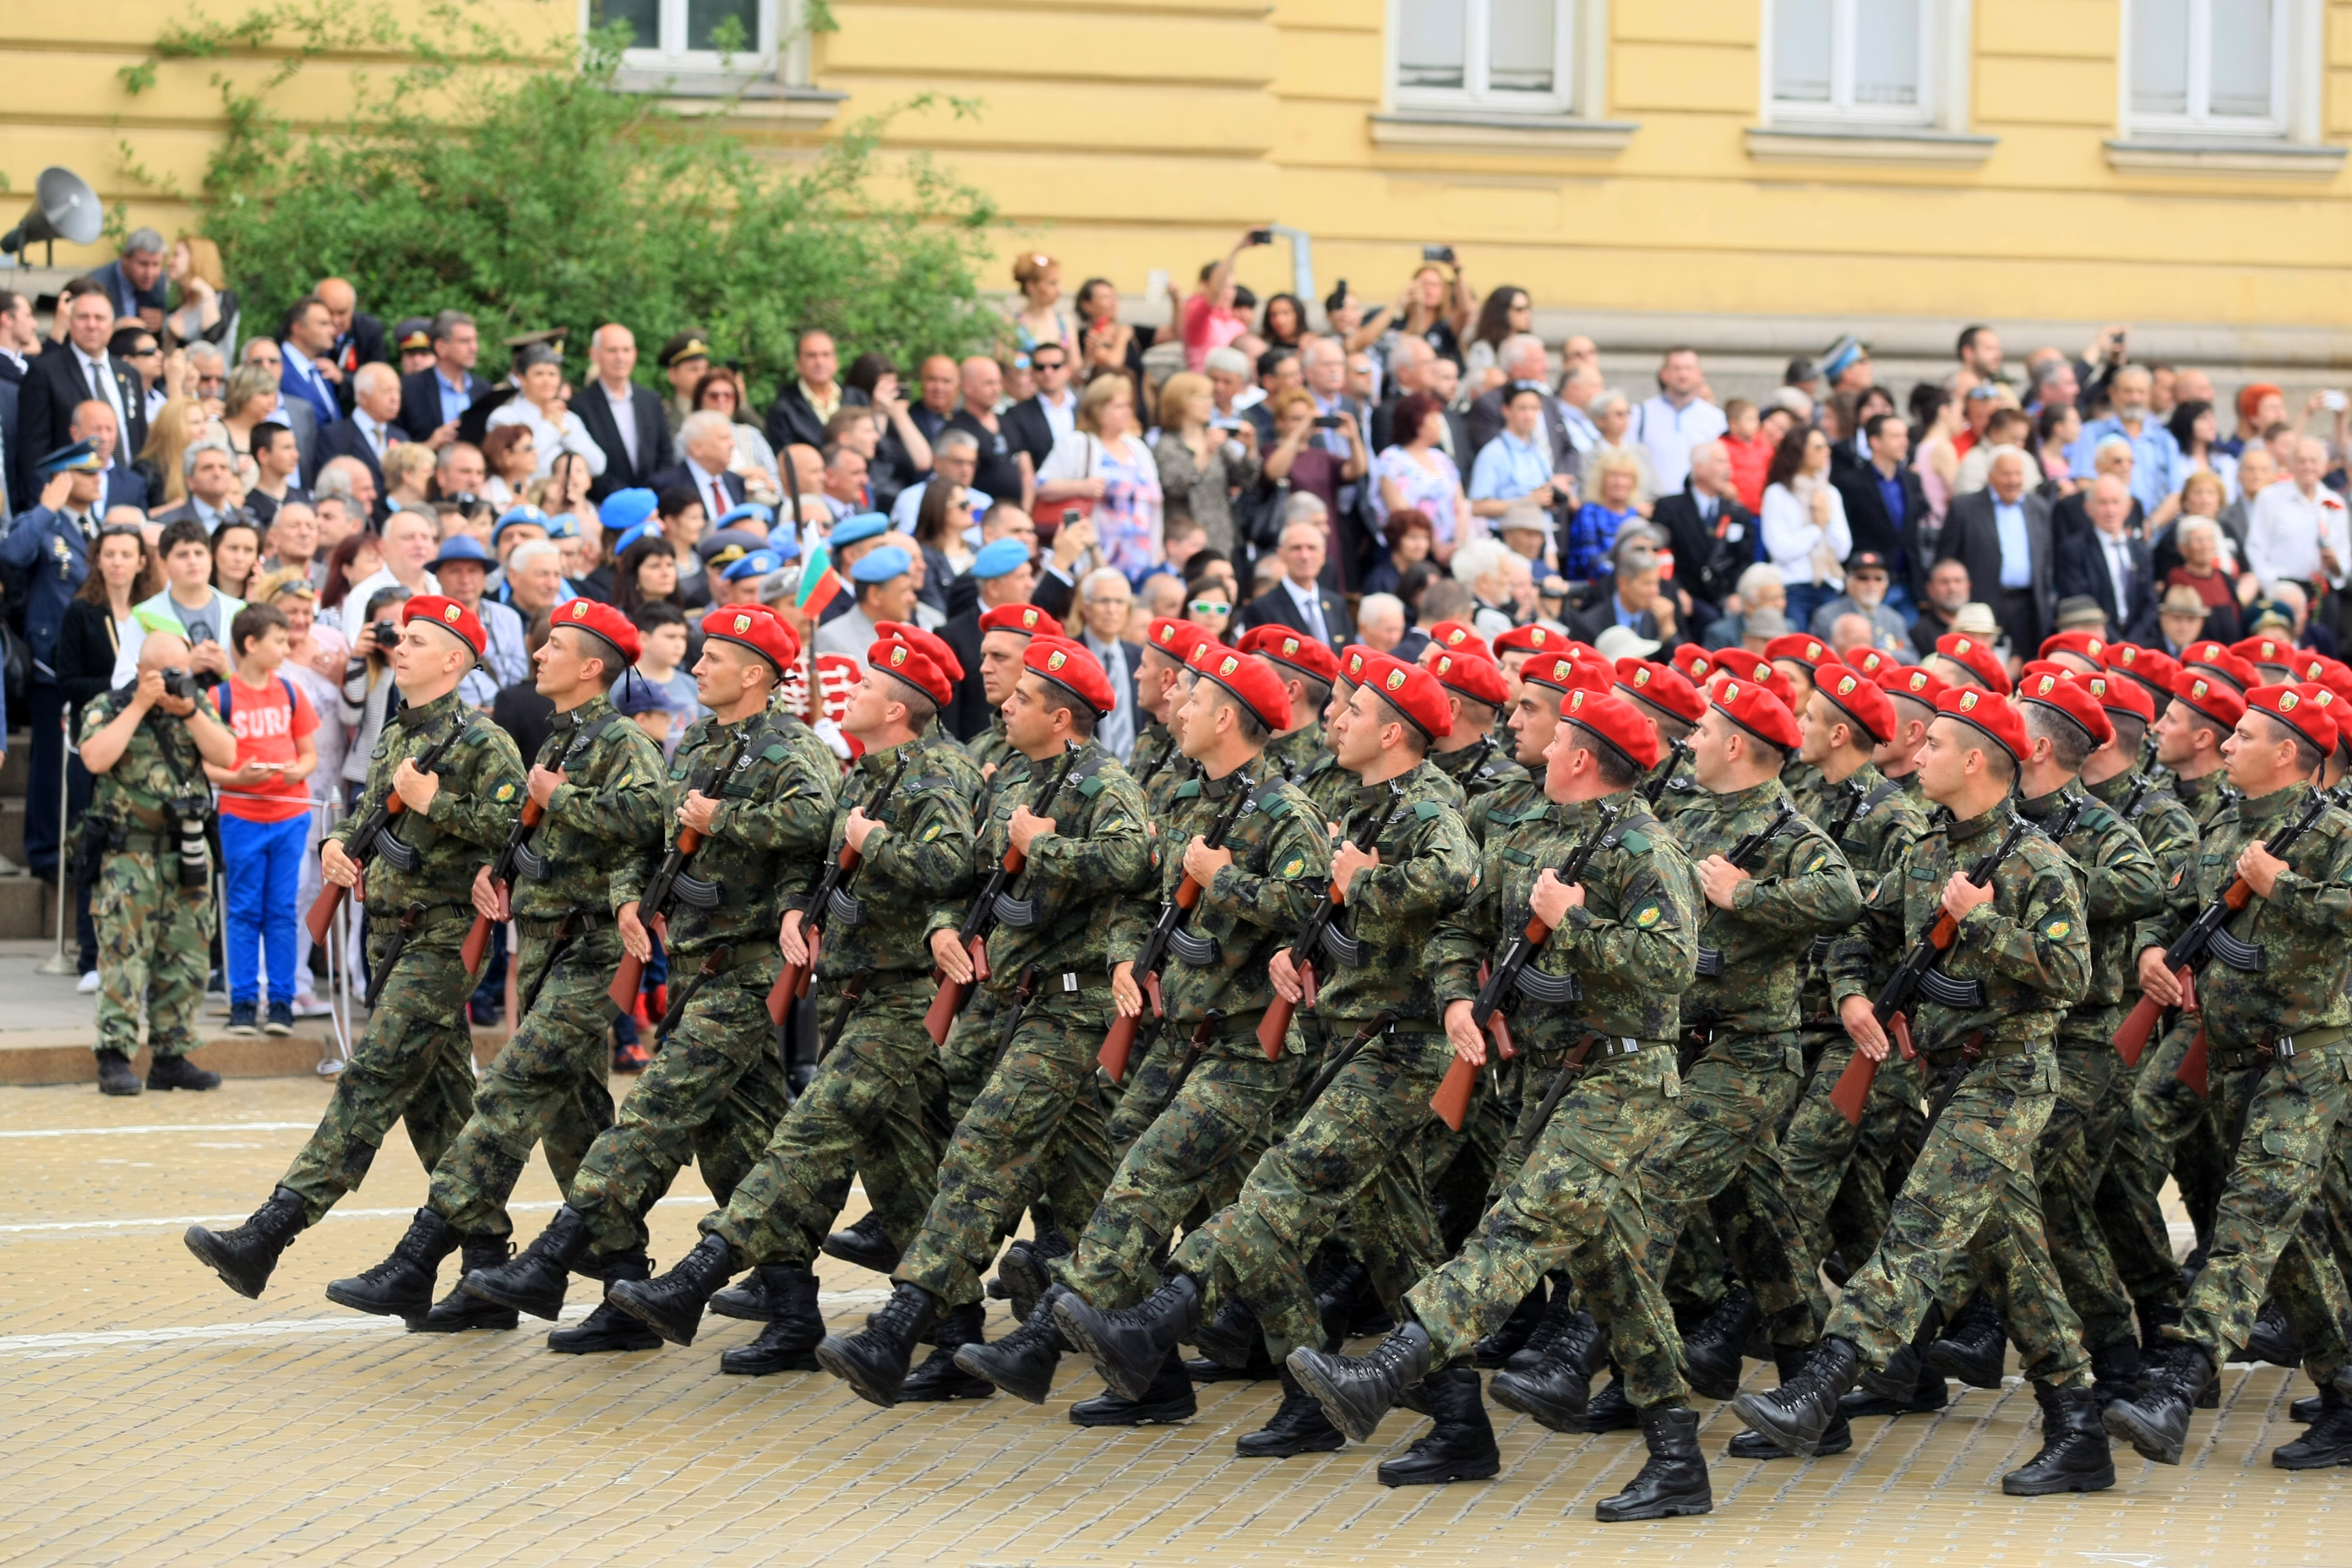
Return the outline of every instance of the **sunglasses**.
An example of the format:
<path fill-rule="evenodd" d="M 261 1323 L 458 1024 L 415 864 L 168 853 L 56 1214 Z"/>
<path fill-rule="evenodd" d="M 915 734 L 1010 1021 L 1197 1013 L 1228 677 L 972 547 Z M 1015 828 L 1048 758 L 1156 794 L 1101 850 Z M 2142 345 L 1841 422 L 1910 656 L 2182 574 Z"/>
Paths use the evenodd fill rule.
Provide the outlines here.
<path fill-rule="evenodd" d="M 1233 606 L 1229 602 L 1212 600 L 1190 600 L 1189 606 L 1191 612 L 1202 614 L 1230 614 Z"/>

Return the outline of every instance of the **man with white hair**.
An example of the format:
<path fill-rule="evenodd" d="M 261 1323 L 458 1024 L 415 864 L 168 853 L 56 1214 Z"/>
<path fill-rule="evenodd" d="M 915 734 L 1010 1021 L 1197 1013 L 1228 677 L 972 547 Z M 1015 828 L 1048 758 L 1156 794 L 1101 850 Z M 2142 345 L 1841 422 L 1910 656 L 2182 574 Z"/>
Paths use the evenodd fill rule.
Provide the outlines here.
<path fill-rule="evenodd" d="M 393 447 L 405 440 L 405 435 L 394 426 L 402 395 L 399 374 L 387 364 L 373 363 L 361 365 L 352 376 L 352 407 L 350 417 L 320 427 L 312 458 L 320 467 L 338 458 L 353 458 L 367 468 L 377 494 L 384 492 L 383 461 Z"/>
<path fill-rule="evenodd" d="M 1517 333 L 1507 337 L 1497 349 L 1497 361 L 1507 376 L 1503 384 L 1484 394 L 1472 404 L 1467 419 L 1471 446 L 1471 460 L 1501 434 L 1509 421 L 1506 395 L 1520 382 L 1549 386 L 1547 353 L 1540 339 L 1530 333 Z M 1569 423 L 1558 401 L 1547 392 L 1542 400 L 1542 434 L 1538 439 L 1555 472 L 1576 472 L 1571 455 L 1578 449 L 1571 439 Z"/>
<path fill-rule="evenodd" d="M 1988 471 L 1987 489 L 1953 500 L 1936 549 L 1937 559 L 1957 559 L 1964 565 L 1980 600 L 1988 605 L 2014 648 L 2035 650 L 2053 623 L 2055 601 L 2054 539 L 2050 501 L 2027 488 L 2029 460 L 2023 449 L 2011 446 L 1997 448 Z"/>
<path fill-rule="evenodd" d="M 1688 452 L 1696 443 L 1718 438 L 1727 431 L 1727 421 L 1720 409 L 1702 397 L 1704 376 L 1696 349 L 1679 345 L 1666 351 L 1658 375 L 1659 393 L 1643 403 L 1634 414 L 1633 437 L 1649 453 L 1658 493 L 1664 494 L 1681 489 L 1688 472 Z"/>
<path fill-rule="evenodd" d="M 1688 473 L 1684 489 L 1657 499 L 1651 522 L 1665 532 L 1675 564 L 1675 584 L 1696 600 L 1718 607 L 1732 592 L 1738 573 L 1755 558 L 1759 521 L 1738 502 L 1729 454 L 1720 440 L 1696 443 L 1690 450 Z"/>
<path fill-rule="evenodd" d="M 2092 527 L 2089 532 L 2064 535 L 2056 545 L 2056 595 L 2061 598 L 2081 595 L 2096 600 L 2106 617 L 2105 634 L 2110 639 L 2145 644 L 2157 633 L 2156 578 L 2149 544 L 2130 535 L 2126 528 L 2133 499 L 2122 481 L 2105 474 L 2092 482 L 2085 499 L 2085 511 Z"/>
<path fill-rule="evenodd" d="M 344 503 L 352 518 L 379 521 L 381 490 L 372 471 L 357 458 L 341 456 L 321 464 L 312 490 L 315 500 L 324 501 L 331 497 Z"/>
<path fill-rule="evenodd" d="M 1726 614 L 1707 626 L 1703 640 L 1709 648 L 1728 648 L 1742 642 L 1744 615 L 1762 608 L 1782 613 L 1787 604 L 1785 580 L 1779 568 L 1769 563 L 1756 563 L 1742 572 L 1735 582 L 1734 595 L 1738 607 L 1735 610 L 1728 602 L 1723 606 Z"/>
<path fill-rule="evenodd" d="M 1317 336 L 1303 342 L 1300 365 L 1318 417 L 1339 416 L 1353 420 L 1367 441 L 1372 440 L 1365 403 L 1348 391 L 1348 357 L 1339 341 Z M 1309 439 L 1344 464 L 1352 449 L 1338 429 L 1317 428 Z M 1341 514 L 1353 513 L 1361 486 L 1357 481 L 1340 484 L 1337 499 Z"/>
<path fill-rule="evenodd" d="M 1125 637 L 1133 601 L 1132 591 L 1123 573 L 1108 565 L 1088 573 L 1080 584 L 1082 618 L 1078 639 L 1101 665 L 1116 700 L 1116 706 L 1098 721 L 1095 739 L 1124 763 L 1131 755 L 1142 721 L 1138 700 L 1137 682 L 1144 648 Z"/>
<path fill-rule="evenodd" d="M 1395 650 L 1406 634 L 1405 607 L 1402 600 L 1391 594 L 1376 593 L 1364 595 L 1359 605 L 1357 612 L 1358 640 L 1380 652 L 1390 653 Z"/>
<path fill-rule="evenodd" d="M 2323 441 L 2306 437 L 2296 440 L 2286 482 L 2273 482 L 2258 493 L 2248 514 L 2247 563 L 2268 593 L 2282 582 L 2346 585 L 2347 565 L 2352 565 L 2352 535 L 2347 534 L 2346 501 L 2321 484 L 2328 456 Z"/>
<path fill-rule="evenodd" d="M 503 571 L 505 601 L 528 625 L 539 616 L 551 614 L 558 605 L 570 597 L 562 574 L 561 548 L 553 542 L 541 537 L 519 544 L 508 557 Z"/>
<path fill-rule="evenodd" d="M 1280 536 L 1279 553 L 1283 573 L 1271 590 L 1243 606 L 1239 627 L 1244 630 L 1265 625 L 1277 625 L 1318 637 L 1337 652 L 1354 638 L 1355 627 L 1343 598 L 1326 585 L 1323 576 L 1329 542 L 1328 519 L 1307 514 L 1300 501 L 1314 501 L 1313 512 L 1322 513 L 1321 504 L 1310 496 L 1294 495 L 1285 508 L 1287 520 Z"/>
<path fill-rule="evenodd" d="M 1510 595 L 1507 561 L 1512 552 L 1497 540 L 1484 538 L 1465 542 L 1454 551 L 1449 565 L 1454 579 L 1470 591 L 1475 606 L 1471 618 L 1474 628 L 1489 641 L 1510 629 L 1516 621 L 1507 607 Z"/>
<path fill-rule="evenodd" d="M 218 529 L 226 514 L 237 506 L 240 497 L 234 467 L 235 458 L 226 442 L 213 437 L 191 444 L 181 456 L 187 499 L 177 506 L 153 514 L 153 521 L 163 525 L 186 517 L 201 523 L 209 533 Z"/>
<path fill-rule="evenodd" d="M 678 486 L 689 487 L 702 502 L 708 518 L 716 520 L 746 500 L 745 480 L 730 470 L 736 451 L 730 417 L 716 410 L 705 409 L 688 416 L 677 430 L 677 444 L 684 457 L 679 463 L 655 474 L 647 484 L 658 495 Z"/>

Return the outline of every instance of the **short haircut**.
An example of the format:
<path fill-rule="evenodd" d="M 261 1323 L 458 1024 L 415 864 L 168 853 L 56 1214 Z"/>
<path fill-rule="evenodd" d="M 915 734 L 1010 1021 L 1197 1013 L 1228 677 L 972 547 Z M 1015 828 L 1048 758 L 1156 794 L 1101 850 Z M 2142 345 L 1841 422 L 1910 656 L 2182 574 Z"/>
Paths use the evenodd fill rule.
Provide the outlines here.
<path fill-rule="evenodd" d="M 618 647 L 599 635 L 566 622 L 552 628 L 572 631 L 577 636 L 579 657 L 599 660 L 599 680 L 601 688 L 608 691 L 631 667 L 629 661 L 623 658 Z"/>
<path fill-rule="evenodd" d="M 1044 706 L 1050 712 L 1066 712 L 1069 714 L 1073 734 L 1082 740 L 1092 739 L 1100 717 L 1092 706 L 1058 683 L 1040 676 L 1038 679 Z"/>
<path fill-rule="evenodd" d="M 136 254 L 163 255 L 165 251 L 165 244 L 159 231 L 152 227 L 143 226 L 130 232 L 122 243 L 121 254 L 126 256 Z"/>
<path fill-rule="evenodd" d="M 131 319 L 117 326 L 108 342 L 107 352 L 110 357 L 127 357 L 134 345 L 141 337 L 152 338 L 156 335 L 142 323 Z"/>
<path fill-rule="evenodd" d="M 250 604 L 235 616 L 230 624 L 230 648 L 236 657 L 244 658 L 250 644 L 272 627 L 289 628 L 289 622 L 282 612 L 268 604 Z"/>
<path fill-rule="evenodd" d="M 2030 737 L 2050 741 L 2053 761 L 2067 773 L 2077 773 L 2095 747 L 2091 734 L 2072 719 L 2041 702 L 2022 703 L 2024 726 Z"/>
<path fill-rule="evenodd" d="M 458 326 L 475 326 L 475 319 L 465 311 L 446 309 L 432 319 L 428 331 L 429 341 L 436 342 L 448 340 Z"/>
<path fill-rule="evenodd" d="M 282 319 L 280 338 L 290 338 L 292 326 L 304 319 L 311 309 L 327 310 L 326 304 L 314 294 L 307 294 L 296 300 L 287 310 Z"/>
<path fill-rule="evenodd" d="M 934 453 L 959 450 L 969 450 L 977 454 L 979 447 L 977 437 L 968 431 L 959 428 L 944 429 L 933 444 Z"/>
<path fill-rule="evenodd" d="M 716 410 L 705 409 L 691 413 L 681 424 L 677 432 L 679 446 L 720 433 L 731 431 L 732 422 L 728 416 Z"/>
<path fill-rule="evenodd" d="M 1262 747 L 1271 738 L 1272 731 L 1253 708 L 1220 682 L 1213 682 L 1215 700 L 1233 710 L 1236 716 L 1236 733 L 1247 743 L 1255 747 Z"/>
<path fill-rule="evenodd" d="M 183 479 L 191 477 L 199 457 L 205 452 L 218 453 L 235 468 L 235 454 L 225 440 L 208 437 L 190 444 L 182 454 Z"/>
<path fill-rule="evenodd" d="M 1088 573 L 1079 584 L 1082 599 L 1091 602 L 1096 596 L 1097 585 L 1114 585 L 1126 592 L 1131 602 L 1132 591 L 1123 572 L 1117 567 L 1104 566 Z"/>
<path fill-rule="evenodd" d="M 1408 749 L 1416 756 L 1425 756 L 1433 738 L 1399 707 L 1376 692 L 1374 696 L 1386 716 L 1378 721 L 1383 726 L 1391 721 L 1401 725 L 1405 737 Z"/>
<path fill-rule="evenodd" d="M 203 522 L 192 517 L 178 519 L 163 527 L 155 543 L 159 557 L 168 560 L 174 550 L 182 544 L 194 543 L 203 546 L 209 556 L 212 548 L 210 536 Z"/>
<path fill-rule="evenodd" d="M 1501 570 L 1510 551 L 1498 541 L 1489 538 L 1480 538 L 1460 544 L 1454 552 L 1450 564 L 1451 573 L 1456 581 L 1466 586 L 1474 585 L 1480 578 Z"/>
<path fill-rule="evenodd" d="M 2268 725 L 2273 742 L 2282 739 L 2294 742 L 2297 770 L 2307 775 L 2315 771 L 2326 758 L 2316 745 L 2291 724 L 2275 715 L 2254 708 L 2252 711 L 2260 713 Z"/>
<path fill-rule="evenodd" d="M 272 420 L 262 422 L 255 426 L 251 438 L 254 450 L 257 452 L 265 452 L 270 449 L 278 437 L 294 434 L 289 426 Z"/>
<path fill-rule="evenodd" d="M 663 518 L 676 518 L 690 507 L 703 504 L 703 499 L 691 484 L 679 484 L 669 487 L 659 493 L 656 500 L 656 514 Z"/>
<path fill-rule="evenodd" d="M 1631 758 L 1588 726 L 1568 720 L 1577 745 L 1593 757 L 1599 779 L 1612 790 L 1631 787 L 1641 774 Z M 1531 682 L 1526 689 L 1531 695 L 1546 689 Z"/>
<path fill-rule="evenodd" d="M 515 549 L 508 558 L 508 569 L 510 574 L 541 558 L 561 559 L 561 549 L 553 541 L 543 539 L 528 541 Z"/>
<path fill-rule="evenodd" d="M 1785 576 L 1779 567 L 1769 563 L 1759 563 L 1743 570 L 1736 581 L 1735 590 L 1744 602 L 1750 601 L 1759 590 L 1771 586 L 1785 586 Z"/>
<path fill-rule="evenodd" d="M 2119 751 L 2128 753 L 2138 752 L 2145 743 L 2147 723 L 2134 713 L 2119 711 L 2111 709 L 2106 711 L 2116 734 L 2116 742 Z"/>
<path fill-rule="evenodd" d="M 631 623 L 643 634 L 666 626 L 686 626 L 687 621 L 684 613 L 678 606 L 666 600 L 649 599 L 639 604 L 630 616 Z"/>

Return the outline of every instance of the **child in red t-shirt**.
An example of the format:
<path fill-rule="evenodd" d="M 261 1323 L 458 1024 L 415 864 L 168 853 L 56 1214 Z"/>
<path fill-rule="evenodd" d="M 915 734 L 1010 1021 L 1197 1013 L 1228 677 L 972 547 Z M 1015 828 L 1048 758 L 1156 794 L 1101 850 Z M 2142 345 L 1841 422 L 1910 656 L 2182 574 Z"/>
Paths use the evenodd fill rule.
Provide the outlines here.
<path fill-rule="evenodd" d="M 205 765 L 220 795 L 220 837 L 226 905 L 223 945 L 231 1003 L 229 1034 L 256 1034 L 260 993 L 256 960 L 266 953 L 269 994 L 265 1028 L 273 1036 L 291 1033 L 296 976 L 296 905 L 311 810 L 308 780 L 317 765 L 317 713 L 303 694 L 279 673 L 290 649 L 288 618 L 271 605 L 249 605 L 235 616 L 229 633 L 236 668 L 212 691 L 213 701 L 237 739 L 236 763 L 230 768 Z"/>

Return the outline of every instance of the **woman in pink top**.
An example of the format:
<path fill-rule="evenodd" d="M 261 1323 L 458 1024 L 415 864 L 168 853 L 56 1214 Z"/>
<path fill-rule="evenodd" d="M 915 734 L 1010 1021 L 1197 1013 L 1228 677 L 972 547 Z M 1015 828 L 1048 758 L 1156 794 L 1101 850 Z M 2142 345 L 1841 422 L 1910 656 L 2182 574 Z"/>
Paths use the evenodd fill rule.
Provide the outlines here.
<path fill-rule="evenodd" d="M 1255 237 L 1261 230 L 1244 233 L 1223 259 L 1202 268 L 1200 289 L 1184 301 L 1180 322 L 1188 370 L 1202 372 L 1208 353 L 1229 344 L 1248 331 L 1248 321 L 1233 310 L 1235 297 L 1234 265 L 1240 251 L 1260 242 Z"/>

